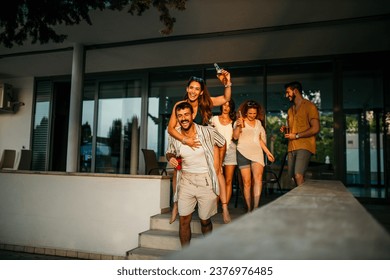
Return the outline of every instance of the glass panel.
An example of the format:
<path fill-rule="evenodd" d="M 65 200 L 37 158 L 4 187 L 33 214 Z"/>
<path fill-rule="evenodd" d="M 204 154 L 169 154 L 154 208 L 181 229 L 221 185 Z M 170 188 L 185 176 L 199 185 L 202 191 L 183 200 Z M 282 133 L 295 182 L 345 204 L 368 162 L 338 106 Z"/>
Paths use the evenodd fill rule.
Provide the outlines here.
<path fill-rule="evenodd" d="M 383 117 L 383 107 L 382 103 L 383 97 L 382 77 L 381 72 L 373 70 L 364 70 L 360 71 L 345 71 L 343 81 L 343 93 L 344 107 L 346 111 L 346 140 L 347 148 L 346 155 L 347 165 L 346 163 L 347 183 L 349 186 L 356 185 L 364 186 L 364 189 L 351 189 L 356 196 L 373 197 L 384 197 L 384 188 L 378 189 L 369 187 L 383 187 L 384 183 L 384 165 L 383 161 L 384 157 L 383 142 L 383 126 L 381 120 Z"/>
<path fill-rule="evenodd" d="M 369 131 L 370 139 L 369 137 L 370 149 L 370 181 L 372 185 L 377 185 L 379 186 L 384 184 L 384 166 L 383 157 L 384 153 L 383 148 L 383 128 L 380 124 L 380 120 L 382 119 L 382 114 L 377 114 L 373 111 L 369 111 L 366 115 L 369 127 Z"/>
<path fill-rule="evenodd" d="M 346 172 L 347 184 L 357 184 L 361 182 L 359 165 L 360 161 L 359 146 L 359 114 L 346 114 L 346 166 L 347 170 Z"/>
<path fill-rule="evenodd" d="M 263 67 L 256 65 L 245 67 L 227 67 L 222 64 L 218 64 L 222 68 L 224 68 L 230 72 L 233 85 L 232 86 L 232 98 L 234 101 L 237 109 L 242 103 L 248 100 L 255 100 L 263 106 L 265 106 L 264 101 L 264 96 L 263 87 L 264 83 L 263 76 Z M 224 94 L 224 87 L 221 83 L 216 76 L 216 71 L 214 67 L 207 69 L 206 70 L 207 85 L 212 96 L 218 96 Z M 214 115 L 218 115 L 220 112 L 220 108 L 216 106 L 213 110 Z"/>
<path fill-rule="evenodd" d="M 98 115 L 96 146 L 95 152 L 96 154 L 96 161 L 95 172 L 100 173 L 130 173 L 130 166 L 131 147 L 132 143 L 139 143 L 139 127 L 141 112 L 141 83 L 138 79 L 133 81 L 126 81 L 104 82 L 100 83 L 99 92 Z M 137 161 L 138 163 L 138 156 L 131 159 Z M 131 126 L 135 124 L 135 129 Z"/>
<path fill-rule="evenodd" d="M 82 107 L 82 119 L 81 136 L 80 159 L 80 172 L 92 172 L 92 160 L 93 142 L 94 112 L 95 102 L 96 82 L 85 82 L 84 87 L 84 91 Z"/>
<path fill-rule="evenodd" d="M 37 84 L 36 95 L 35 112 L 33 128 L 33 132 L 32 149 L 33 153 L 32 158 L 32 170 L 47 171 L 47 159 L 49 132 L 49 116 L 51 100 L 52 87 L 52 83 L 49 81 L 38 81 Z"/>

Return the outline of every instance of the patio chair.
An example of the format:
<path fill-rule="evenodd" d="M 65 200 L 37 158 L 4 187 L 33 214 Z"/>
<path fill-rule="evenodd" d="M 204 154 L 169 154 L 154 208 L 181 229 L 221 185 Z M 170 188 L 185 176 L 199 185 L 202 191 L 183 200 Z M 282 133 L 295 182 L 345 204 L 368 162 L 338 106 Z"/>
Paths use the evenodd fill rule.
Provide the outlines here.
<path fill-rule="evenodd" d="M 169 168 L 160 166 L 155 152 L 154 150 L 146 149 L 141 149 L 143 153 L 144 157 L 145 165 L 145 175 L 168 175 L 168 170 L 172 170 L 173 172 L 173 168 Z"/>
<path fill-rule="evenodd" d="M 282 190 L 280 182 L 286 162 L 287 162 L 287 157 L 288 153 L 286 152 L 283 156 L 281 162 L 280 168 L 278 172 L 275 171 L 273 163 L 267 164 L 265 165 L 264 172 L 263 176 L 264 174 L 263 184 L 265 192 L 268 193 L 269 191 L 269 184 L 272 184 L 272 191 L 274 187 L 274 184 L 277 184 L 278 189 L 281 193 L 283 191 Z"/>
<path fill-rule="evenodd" d="M 20 158 L 17 170 L 31 170 L 31 166 L 32 152 L 31 150 L 23 149 L 22 149 L 20 154 Z"/>
<path fill-rule="evenodd" d="M 0 163 L 0 169 L 14 169 L 15 162 L 16 150 L 5 149 L 3 152 L 2 157 Z"/>

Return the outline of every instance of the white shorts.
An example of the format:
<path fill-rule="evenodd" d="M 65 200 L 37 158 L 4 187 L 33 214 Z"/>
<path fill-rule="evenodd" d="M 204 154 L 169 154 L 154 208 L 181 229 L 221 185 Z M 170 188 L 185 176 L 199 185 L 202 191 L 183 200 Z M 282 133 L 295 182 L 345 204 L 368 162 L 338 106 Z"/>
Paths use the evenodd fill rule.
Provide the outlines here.
<path fill-rule="evenodd" d="M 180 183 L 177 187 L 178 187 L 178 211 L 180 216 L 187 216 L 193 213 L 197 204 L 198 204 L 198 215 L 201 220 L 206 220 L 217 213 L 217 195 L 213 192 L 211 179 L 208 173 L 198 174 L 194 173 L 182 172 Z"/>
<path fill-rule="evenodd" d="M 224 167 L 226 165 L 237 165 L 237 147 L 235 143 L 233 142 L 232 141 L 227 149 L 224 159 L 223 163 Z"/>

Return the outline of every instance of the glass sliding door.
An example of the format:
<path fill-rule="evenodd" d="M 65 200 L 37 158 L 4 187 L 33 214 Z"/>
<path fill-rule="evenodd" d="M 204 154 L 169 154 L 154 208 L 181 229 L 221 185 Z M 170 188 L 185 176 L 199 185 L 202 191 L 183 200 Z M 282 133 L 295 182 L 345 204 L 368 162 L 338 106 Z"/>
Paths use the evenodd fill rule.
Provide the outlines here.
<path fill-rule="evenodd" d="M 83 172 L 129 174 L 132 165 L 136 174 L 138 166 L 138 156 L 140 134 L 142 87 L 141 79 L 136 79 L 132 80 L 106 81 L 86 81 L 84 89 L 83 107 L 80 154 L 80 170 Z"/>
<path fill-rule="evenodd" d="M 36 87 L 36 92 L 35 111 L 33 128 L 32 151 L 32 170 L 43 171 L 47 171 L 49 162 L 48 158 L 50 138 L 50 125 L 49 120 L 51 119 L 50 116 L 53 83 L 50 81 L 38 81 Z"/>
<path fill-rule="evenodd" d="M 80 163 L 79 168 L 80 172 L 89 172 L 94 171 L 95 161 L 95 156 L 92 155 L 92 151 L 96 151 L 96 140 L 94 136 L 95 126 L 96 122 L 94 117 L 95 107 L 97 103 L 97 82 L 93 81 L 88 81 L 84 83 L 84 87 L 82 107 L 82 118 L 81 133 L 80 156 Z"/>
<path fill-rule="evenodd" d="M 382 101 L 383 99 L 382 76 L 380 71 L 370 70 L 363 70 L 361 71 L 348 71 L 344 72 L 343 85 L 343 90 L 345 117 L 346 132 L 345 136 L 346 146 L 346 182 L 355 196 L 359 197 L 382 198 L 385 196 L 384 187 L 384 150 L 383 141 L 384 137 L 383 132 L 384 130 Z"/>
<path fill-rule="evenodd" d="M 382 117 L 381 113 L 371 110 L 367 111 L 362 111 L 353 113 L 349 112 L 345 113 L 346 125 L 346 162 L 347 184 L 350 186 L 364 186 L 367 190 L 361 189 L 355 192 L 357 196 L 381 197 L 385 194 L 380 187 L 384 184 L 384 174 L 383 126 L 380 125 Z M 378 187 L 381 189 L 371 189 L 370 187 Z"/>

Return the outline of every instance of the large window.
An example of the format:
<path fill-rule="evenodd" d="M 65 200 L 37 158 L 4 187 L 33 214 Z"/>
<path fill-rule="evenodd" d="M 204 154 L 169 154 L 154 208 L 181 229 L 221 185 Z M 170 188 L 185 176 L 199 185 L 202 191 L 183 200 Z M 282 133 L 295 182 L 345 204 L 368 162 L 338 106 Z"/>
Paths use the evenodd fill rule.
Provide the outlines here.
<path fill-rule="evenodd" d="M 33 153 L 32 160 L 32 170 L 46 171 L 48 168 L 48 159 L 47 157 L 49 145 L 49 132 L 50 108 L 52 92 L 52 81 L 38 81 L 36 88 L 36 93 L 35 112 L 33 128 L 33 134 L 32 149 Z"/>
<path fill-rule="evenodd" d="M 345 138 L 346 144 L 346 174 L 347 184 L 352 185 L 375 186 L 383 186 L 384 182 L 384 159 L 383 132 L 384 124 L 382 123 L 383 117 L 383 100 L 382 75 L 380 71 L 370 70 L 364 70 L 360 71 L 352 70 L 346 70 L 343 75 L 343 89 L 346 132 Z M 374 192 L 369 196 L 384 196 L 384 189 L 366 189 L 370 192 Z"/>
<path fill-rule="evenodd" d="M 80 170 L 86 172 L 129 174 L 132 167 L 138 168 L 138 153 L 132 153 L 132 148 L 135 144 L 138 152 L 140 131 L 139 130 L 141 118 L 141 84 L 140 80 L 120 80 L 122 81 L 92 82 L 86 83 L 84 93 L 82 123 L 82 134 L 80 153 Z"/>

